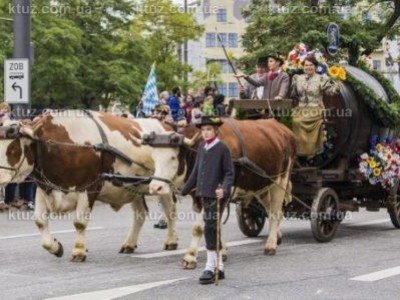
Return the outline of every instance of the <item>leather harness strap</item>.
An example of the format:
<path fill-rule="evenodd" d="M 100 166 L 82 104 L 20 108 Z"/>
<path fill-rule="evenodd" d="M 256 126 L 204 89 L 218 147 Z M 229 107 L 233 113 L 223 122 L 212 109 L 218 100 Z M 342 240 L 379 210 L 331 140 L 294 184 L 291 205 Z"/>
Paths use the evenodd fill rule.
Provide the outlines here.
<path fill-rule="evenodd" d="M 102 141 L 102 143 L 94 145 L 93 144 L 93 149 L 96 151 L 103 151 L 108 152 L 116 156 L 120 159 L 126 164 L 129 165 L 133 163 L 146 170 L 151 170 L 144 165 L 134 160 L 133 160 L 128 156 L 116 148 L 112 146 L 108 143 L 108 139 L 104 131 L 104 130 L 99 123 L 93 116 L 93 115 L 90 111 L 84 110 L 84 112 L 96 125 L 99 131 Z"/>

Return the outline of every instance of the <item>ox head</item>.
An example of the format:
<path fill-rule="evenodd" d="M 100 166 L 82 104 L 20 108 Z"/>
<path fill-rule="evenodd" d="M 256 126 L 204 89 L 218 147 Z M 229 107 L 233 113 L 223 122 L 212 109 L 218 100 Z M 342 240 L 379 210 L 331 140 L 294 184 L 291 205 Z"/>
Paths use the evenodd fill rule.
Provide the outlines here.
<path fill-rule="evenodd" d="M 198 135 L 196 135 L 190 139 L 180 134 L 174 132 L 169 134 L 158 134 L 152 133 L 148 135 L 144 135 L 142 139 L 142 144 L 152 146 L 152 153 L 151 153 L 155 169 L 153 178 L 149 185 L 149 192 L 154 195 L 169 194 L 171 193 L 171 183 L 177 186 L 182 185 L 186 172 L 186 162 L 182 151 L 184 147 L 191 147 L 194 145 Z"/>
<path fill-rule="evenodd" d="M 22 126 L 19 122 L 10 121 L 0 127 L 0 185 L 6 184 L 12 182 L 20 183 L 33 171 L 34 163 L 34 155 L 31 146 L 32 140 L 27 138 L 21 131 Z"/>

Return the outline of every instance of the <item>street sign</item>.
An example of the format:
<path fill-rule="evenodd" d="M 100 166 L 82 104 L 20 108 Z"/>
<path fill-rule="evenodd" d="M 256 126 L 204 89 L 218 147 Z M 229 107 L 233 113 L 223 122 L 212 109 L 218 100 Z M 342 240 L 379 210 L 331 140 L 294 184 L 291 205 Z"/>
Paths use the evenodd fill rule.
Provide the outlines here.
<path fill-rule="evenodd" d="M 329 23 L 328 27 L 327 28 L 327 32 L 329 43 L 327 47 L 327 50 L 330 56 L 336 56 L 338 53 L 339 46 L 340 30 L 339 26 L 335 23 Z"/>
<path fill-rule="evenodd" d="M 5 102 L 12 104 L 22 103 L 23 104 L 29 104 L 29 59 L 6 59 L 4 65 L 4 80 Z"/>

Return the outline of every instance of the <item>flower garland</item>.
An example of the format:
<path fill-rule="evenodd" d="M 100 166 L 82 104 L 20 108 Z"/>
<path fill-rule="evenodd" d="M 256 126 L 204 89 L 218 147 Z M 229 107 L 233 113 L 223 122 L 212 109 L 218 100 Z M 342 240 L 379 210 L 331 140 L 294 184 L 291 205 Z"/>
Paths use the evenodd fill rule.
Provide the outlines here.
<path fill-rule="evenodd" d="M 400 142 L 392 143 L 387 138 L 384 143 L 377 143 L 379 137 L 374 136 L 371 141 L 371 149 L 369 153 L 363 153 L 361 156 L 361 161 L 359 165 L 359 172 L 373 185 L 381 184 L 384 189 L 388 190 L 396 184 L 400 174 Z"/>
<path fill-rule="evenodd" d="M 363 83 L 358 80 L 349 74 L 348 73 L 347 79 L 355 93 L 371 108 L 371 111 L 375 118 L 383 124 L 386 127 L 392 128 L 400 124 L 400 115 L 397 109 L 392 105 L 388 104 L 379 97 L 370 87 Z"/>
<path fill-rule="evenodd" d="M 345 70 L 343 67 L 332 65 L 334 66 L 329 67 L 326 59 L 322 52 L 318 49 L 310 50 L 308 46 L 303 43 L 295 45 L 294 49 L 289 52 L 287 59 L 283 68 L 285 71 L 291 75 L 296 74 L 303 74 L 303 64 L 307 57 L 311 57 L 318 62 L 318 66 L 316 72 L 322 75 L 329 75 L 333 79 L 342 81 L 346 80 L 347 75 Z"/>

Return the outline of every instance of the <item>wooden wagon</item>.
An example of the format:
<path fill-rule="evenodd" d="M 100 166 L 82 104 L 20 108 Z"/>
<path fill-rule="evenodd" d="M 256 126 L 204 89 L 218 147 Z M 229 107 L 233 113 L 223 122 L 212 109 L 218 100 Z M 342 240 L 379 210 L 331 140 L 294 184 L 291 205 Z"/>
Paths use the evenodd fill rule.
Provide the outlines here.
<path fill-rule="evenodd" d="M 291 175 L 294 199 L 285 209 L 285 217 L 291 218 L 311 219 L 311 227 L 313 235 L 317 241 L 328 242 L 334 237 L 339 225 L 346 213 L 358 211 L 361 206 L 370 211 L 377 211 L 381 208 L 386 208 L 395 227 L 400 229 L 400 197 L 399 184 L 395 185 L 390 191 L 385 190 L 379 185 L 374 186 L 360 176 L 358 163 L 360 154 L 369 151 L 371 136 L 397 138 L 399 134 L 399 128 L 386 128 L 373 116 L 373 112 L 355 92 L 350 84 L 346 83 L 338 96 L 324 97 L 324 103 L 326 108 L 325 129 L 328 141 L 323 152 L 310 161 L 302 162 L 298 161 Z M 260 203 L 255 198 L 248 207 L 243 207 L 237 200 L 237 216 L 239 227 L 244 234 L 250 237 L 257 236 L 263 228 L 267 214 Z M 231 105 L 237 109 L 263 113 L 271 108 L 279 117 L 279 112 L 292 106 L 291 100 L 274 100 L 270 101 L 250 100 L 234 100 Z M 351 75 L 375 91 L 382 101 L 389 102 L 388 96 L 381 84 L 372 76 L 360 69 L 350 66 L 346 66 L 346 71 Z"/>

